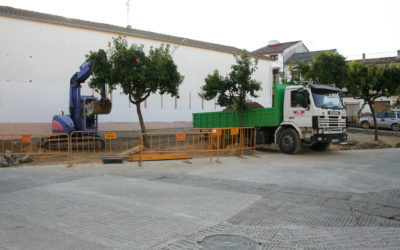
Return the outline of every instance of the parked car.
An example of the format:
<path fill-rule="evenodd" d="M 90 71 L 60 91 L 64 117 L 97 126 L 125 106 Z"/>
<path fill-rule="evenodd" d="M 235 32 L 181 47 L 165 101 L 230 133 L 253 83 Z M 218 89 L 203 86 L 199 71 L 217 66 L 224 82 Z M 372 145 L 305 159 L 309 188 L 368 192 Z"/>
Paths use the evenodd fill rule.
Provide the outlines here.
<path fill-rule="evenodd" d="M 383 128 L 390 128 L 394 131 L 399 131 L 400 129 L 400 112 L 398 111 L 384 111 L 376 114 L 376 119 L 378 127 Z M 368 128 L 375 125 L 374 124 L 373 117 L 371 116 L 367 116 L 363 117 L 359 117 L 359 124 L 364 128 Z"/>

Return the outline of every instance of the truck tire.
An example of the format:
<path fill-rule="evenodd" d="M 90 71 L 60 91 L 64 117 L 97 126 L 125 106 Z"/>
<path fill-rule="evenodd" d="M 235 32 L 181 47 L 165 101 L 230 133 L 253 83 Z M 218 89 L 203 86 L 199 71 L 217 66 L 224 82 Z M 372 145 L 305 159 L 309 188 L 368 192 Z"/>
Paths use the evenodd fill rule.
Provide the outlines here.
<path fill-rule="evenodd" d="M 311 147 L 312 150 L 317 151 L 321 151 L 319 152 L 326 151 L 330 146 L 331 142 L 318 142 L 314 144 Z"/>
<path fill-rule="evenodd" d="M 279 139 L 278 141 L 280 149 L 283 153 L 290 154 L 297 154 L 301 151 L 302 145 L 301 141 L 297 133 L 294 129 L 290 128 L 286 128 L 281 132 L 279 134 Z"/>

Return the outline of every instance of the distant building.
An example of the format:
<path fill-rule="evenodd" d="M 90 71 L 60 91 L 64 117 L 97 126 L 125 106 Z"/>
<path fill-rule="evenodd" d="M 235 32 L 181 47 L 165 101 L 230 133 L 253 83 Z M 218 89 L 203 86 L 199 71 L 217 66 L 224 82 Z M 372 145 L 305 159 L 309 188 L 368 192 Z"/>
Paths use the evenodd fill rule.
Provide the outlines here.
<path fill-rule="evenodd" d="M 299 62 L 311 63 L 313 62 L 313 58 L 318 55 L 325 52 L 337 52 L 337 50 L 335 49 L 332 49 L 328 50 L 312 51 L 308 52 L 298 53 L 293 54 L 293 56 L 289 58 L 288 63 L 301 63 Z"/>
<path fill-rule="evenodd" d="M 272 64 L 273 70 L 272 74 L 273 78 L 273 83 L 277 83 L 282 82 L 282 74 L 288 80 L 290 80 L 291 76 L 289 69 L 289 65 L 292 63 L 299 63 L 301 62 L 312 63 L 314 56 L 327 51 L 334 52 L 338 51 L 335 49 L 315 51 L 309 51 L 302 41 L 297 41 L 281 43 L 276 40 L 271 40 L 267 46 L 261 48 L 251 52 L 252 55 L 259 56 L 265 56 L 270 58 L 274 60 Z"/>
<path fill-rule="evenodd" d="M 366 58 L 366 53 L 362 54 L 362 59 L 352 60 L 347 60 L 349 61 L 353 61 L 360 62 L 365 64 L 369 64 L 384 65 L 391 64 L 391 63 L 400 65 L 400 50 L 397 50 L 397 56 L 384 57 L 370 58 Z"/>
<path fill-rule="evenodd" d="M 294 54 L 299 53 L 309 52 L 308 48 L 304 44 L 302 41 L 296 41 L 281 43 L 276 40 L 270 40 L 267 46 L 258 49 L 251 52 L 251 55 L 258 56 L 264 56 L 268 57 L 273 60 L 272 65 L 272 71 L 273 83 L 277 83 L 282 82 L 281 73 L 287 76 L 287 62 Z"/>
<path fill-rule="evenodd" d="M 252 55 L 257 56 L 264 56 L 273 60 L 272 65 L 272 83 L 282 83 L 282 75 L 289 81 L 291 76 L 289 66 L 291 63 L 296 64 L 301 62 L 312 63 L 314 57 L 324 52 L 337 52 L 336 49 L 313 51 L 309 51 L 302 41 L 295 41 L 282 43 L 276 40 L 271 40 L 268 45 L 251 52 Z M 349 116 L 357 116 L 361 108 L 363 108 L 362 113 L 368 113 L 371 111 L 367 105 L 363 106 L 363 100 L 357 99 L 350 97 L 345 97 L 344 100 Z M 366 58 L 365 54 L 362 55 L 362 59 L 354 60 L 347 60 L 350 61 L 355 61 L 370 64 L 385 65 L 390 63 L 399 64 L 400 66 L 400 50 L 397 51 L 397 56 L 373 58 Z M 374 104 L 375 110 L 378 112 L 390 109 L 390 107 L 397 99 L 397 97 L 385 98 L 387 97 L 381 97 L 376 100 Z"/>
<path fill-rule="evenodd" d="M 345 97 L 343 100 L 345 104 L 347 110 L 348 116 L 358 116 L 359 113 L 370 113 L 371 111 L 368 105 L 363 106 L 364 102 L 362 99 L 356 99 L 352 97 Z M 355 61 L 360 63 L 369 64 L 375 64 L 379 66 L 383 66 L 391 63 L 400 65 L 400 50 L 397 50 L 397 56 L 385 57 L 370 58 L 366 58 L 366 53 L 362 54 L 362 59 L 352 60 L 347 61 Z M 374 108 L 376 113 L 387 110 L 390 110 L 392 105 L 397 101 L 398 96 L 394 96 L 390 97 L 381 97 L 374 101 Z"/>

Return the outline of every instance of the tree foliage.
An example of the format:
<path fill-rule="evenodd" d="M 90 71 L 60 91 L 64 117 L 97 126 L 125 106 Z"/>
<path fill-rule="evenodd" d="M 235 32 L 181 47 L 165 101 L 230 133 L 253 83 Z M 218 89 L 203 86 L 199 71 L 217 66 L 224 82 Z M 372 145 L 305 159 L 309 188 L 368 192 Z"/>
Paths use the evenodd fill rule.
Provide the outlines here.
<path fill-rule="evenodd" d="M 217 98 L 218 105 L 225 107 L 232 107 L 240 114 L 248 110 L 248 97 L 257 97 L 256 91 L 261 90 L 261 83 L 258 81 L 250 78 L 257 68 L 257 61 L 249 57 L 248 53 L 245 51 L 239 56 L 235 56 L 236 64 L 231 66 L 231 72 L 225 76 L 221 76 L 218 70 L 215 70 L 205 78 L 205 85 L 202 86 L 199 95 L 206 100 L 210 100 Z"/>
<path fill-rule="evenodd" d="M 375 100 L 383 96 L 387 96 L 388 97 L 399 93 L 400 73 L 400 67 L 393 65 L 387 65 L 384 67 L 379 67 L 375 65 L 368 65 L 356 62 L 351 62 L 348 66 L 348 75 L 346 83 L 346 87 L 350 95 L 356 98 L 363 99 L 366 104 L 369 105 L 374 120 L 375 130 L 375 140 L 378 140 L 377 126 L 375 114 L 374 103 Z"/>
<path fill-rule="evenodd" d="M 309 80 L 309 72 L 311 68 L 311 66 L 309 63 L 305 62 L 301 62 L 297 63 L 289 62 L 288 64 L 288 68 L 291 78 L 290 76 L 290 81 L 286 81 L 287 83 L 294 84 L 299 83 L 302 81 Z M 284 79 L 283 76 L 282 79 Z M 284 80 L 283 83 L 285 83 Z"/>
<path fill-rule="evenodd" d="M 114 88 L 112 81 L 111 74 L 111 64 L 109 60 L 107 59 L 107 55 L 105 51 L 104 50 L 100 50 L 96 52 L 90 52 L 89 56 L 87 56 L 87 59 L 91 61 L 93 63 L 91 67 L 92 71 L 97 73 L 95 76 L 90 79 L 89 83 L 89 87 L 98 91 L 99 91 L 101 87 L 105 84 L 112 89 L 113 88 Z"/>
<path fill-rule="evenodd" d="M 160 95 L 168 94 L 172 97 L 179 97 L 179 86 L 183 81 L 183 76 L 179 73 L 171 55 L 169 51 L 169 46 L 162 45 L 158 48 L 150 48 L 148 55 L 144 52 L 144 47 L 133 44 L 130 46 L 125 38 L 120 36 L 115 38 L 109 43 L 108 56 L 108 60 L 105 60 L 100 51 L 96 52 L 91 51 L 87 57 L 87 61 L 92 61 L 94 65 L 92 68 L 93 76 L 89 82 L 89 86 L 97 90 L 101 87 L 102 83 L 107 82 L 110 88 L 115 89 L 118 85 L 124 94 L 128 96 L 130 102 L 136 106 L 138 116 L 142 131 L 146 133 L 146 130 L 141 110 L 140 104 L 147 99 L 150 95 L 158 92 Z"/>
<path fill-rule="evenodd" d="M 308 73 L 307 72 L 307 77 L 311 79 L 315 82 L 319 84 L 333 84 L 339 88 L 343 87 L 346 81 L 347 73 L 347 65 L 344 57 L 338 53 L 329 51 L 328 52 L 324 52 L 314 57 L 312 65 Z"/>

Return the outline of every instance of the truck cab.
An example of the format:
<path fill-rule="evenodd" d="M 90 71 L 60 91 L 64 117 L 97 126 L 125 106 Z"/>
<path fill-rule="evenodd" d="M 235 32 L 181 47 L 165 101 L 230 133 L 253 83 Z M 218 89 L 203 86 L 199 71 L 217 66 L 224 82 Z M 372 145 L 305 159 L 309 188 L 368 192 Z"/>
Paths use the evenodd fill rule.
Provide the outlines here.
<path fill-rule="evenodd" d="M 299 152 L 302 146 L 310 146 L 313 150 L 321 151 L 326 150 L 329 146 L 331 142 L 341 142 L 347 139 L 346 129 L 347 125 L 346 120 L 346 112 L 340 95 L 341 89 L 327 85 L 311 84 L 307 86 L 295 85 L 290 85 L 285 88 L 283 106 L 283 118 L 282 122 L 275 132 L 275 141 L 283 152 L 290 154 L 295 154 Z"/>

